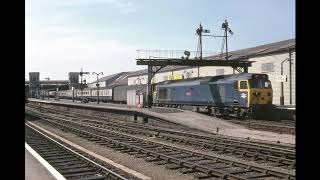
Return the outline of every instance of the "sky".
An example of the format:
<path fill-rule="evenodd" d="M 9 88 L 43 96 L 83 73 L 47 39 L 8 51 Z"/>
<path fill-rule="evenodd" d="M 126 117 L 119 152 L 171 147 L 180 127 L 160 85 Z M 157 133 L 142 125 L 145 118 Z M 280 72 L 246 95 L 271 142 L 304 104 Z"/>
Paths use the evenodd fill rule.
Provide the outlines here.
<path fill-rule="evenodd" d="M 25 23 L 25 79 L 29 79 L 29 72 L 40 72 L 40 80 L 48 77 L 53 80 L 68 80 L 68 72 L 79 72 L 81 68 L 88 72 L 102 72 L 106 75 L 126 71 L 133 71 L 147 68 L 144 66 L 137 66 L 135 60 L 138 49 L 184 50 L 197 51 L 198 37 L 195 32 L 200 23 L 214 35 L 224 35 L 220 25 L 227 19 L 234 34 L 228 38 L 228 47 L 229 51 L 242 49 L 289 39 L 295 38 L 295 0 L 244 0 L 240 1 L 232 0 L 109 0 L 26 0 Z M 209 51 L 218 54 L 221 50 L 222 38 L 203 37 L 203 51 Z M 96 76 L 92 75 L 86 75 L 87 82 L 95 80 Z"/>

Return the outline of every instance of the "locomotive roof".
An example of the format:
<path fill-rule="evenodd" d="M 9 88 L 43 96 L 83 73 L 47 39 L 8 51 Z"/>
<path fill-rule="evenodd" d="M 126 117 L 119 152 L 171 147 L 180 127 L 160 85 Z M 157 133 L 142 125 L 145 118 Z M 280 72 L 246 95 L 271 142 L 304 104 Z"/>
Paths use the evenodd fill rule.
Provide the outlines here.
<path fill-rule="evenodd" d="M 163 82 L 157 83 L 160 85 L 166 85 L 180 83 L 192 85 L 199 84 L 207 84 L 211 82 L 231 82 L 239 80 L 247 80 L 252 78 L 252 75 L 258 74 L 256 73 L 239 73 L 241 74 L 237 74 L 223 75 L 213 76 L 199 77 L 186 79 L 180 80 L 168 80 Z"/>

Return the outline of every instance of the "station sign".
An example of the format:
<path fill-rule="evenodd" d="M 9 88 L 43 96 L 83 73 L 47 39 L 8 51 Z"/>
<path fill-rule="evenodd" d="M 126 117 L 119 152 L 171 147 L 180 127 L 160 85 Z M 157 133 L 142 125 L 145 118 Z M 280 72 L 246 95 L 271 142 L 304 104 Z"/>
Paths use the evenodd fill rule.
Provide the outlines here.
<path fill-rule="evenodd" d="M 287 76 L 286 75 L 282 75 L 280 76 L 276 76 L 276 81 L 279 82 L 287 82 Z"/>
<path fill-rule="evenodd" d="M 168 75 L 168 80 L 178 80 L 183 79 L 183 75 L 170 75 L 169 77 Z"/>

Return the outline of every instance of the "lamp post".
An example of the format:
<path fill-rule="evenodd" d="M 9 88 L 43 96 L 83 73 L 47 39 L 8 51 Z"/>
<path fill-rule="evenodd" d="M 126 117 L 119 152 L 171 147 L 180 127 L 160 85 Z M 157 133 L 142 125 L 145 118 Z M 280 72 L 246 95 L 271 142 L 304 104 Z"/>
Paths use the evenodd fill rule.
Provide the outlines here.
<path fill-rule="evenodd" d="M 83 85 L 82 76 L 85 74 L 91 74 L 88 72 L 83 72 L 82 67 L 81 70 L 79 74 L 81 78 L 80 86 L 81 94 L 81 103 L 83 103 Z"/>
<path fill-rule="evenodd" d="M 56 88 L 56 100 L 59 100 L 59 93 L 58 95 L 59 88 Z"/>
<path fill-rule="evenodd" d="M 74 87 L 72 87 L 72 102 L 74 102 Z"/>
<path fill-rule="evenodd" d="M 97 90 L 97 104 L 99 104 L 99 78 L 98 77 L 100 74 L 103 75 L 103 72 L 98 73 L 94 72 L 91 74 L 94 75 L 94 74 L 97 75 L 97 84 L 96 82 Z"/>
<path fill-rule="evenodd" d="M 144 80 L 143 76 L 142 78 L 140 77 L 139 77 L 137 78 L 138 82 L 136 85 L 141 85 L 141 83 L 142 85 L 141 80 Z"/>
<path fill-rule="evenodd" d="M 283 82 L 281 82 L 281 92 L 280 101 L 280 105 L 284 105 L 284 91 Z M 283 64 L 285 61 L 289 61 L 289 59 L 286 59 L 282 61 L 281 64 L 281 75 L 283 75 Z"/>
<path fill-rule="evenodd" d="M 48 99 L 50 99 L 49 96 L 49 89 L 48 87 L 47 89 L 47 93 Z M 49 88 L 49 82 L 50 78 L 48 77 L 46 78 L 45 78 L 48 82 L 48 86 Z"/>

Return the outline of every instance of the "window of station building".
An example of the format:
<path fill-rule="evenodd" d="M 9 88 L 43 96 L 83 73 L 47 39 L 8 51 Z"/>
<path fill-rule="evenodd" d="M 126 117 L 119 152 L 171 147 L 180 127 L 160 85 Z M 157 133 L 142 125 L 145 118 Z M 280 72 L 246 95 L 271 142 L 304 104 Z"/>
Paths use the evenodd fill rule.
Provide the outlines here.
<path fill-rule="evenodd" d="M 273 72 L 274 70 L 274 64 L 272 63 L 263 63 L 261 66 L 261 72 Z"/>
<path fill-rule="evenodd" d="M 225 70 L 223 69 L 216 69 L 216 75 L 224 75 Z"/>

